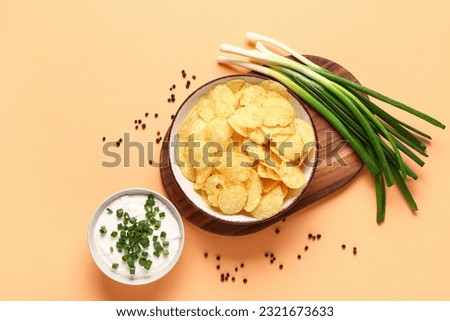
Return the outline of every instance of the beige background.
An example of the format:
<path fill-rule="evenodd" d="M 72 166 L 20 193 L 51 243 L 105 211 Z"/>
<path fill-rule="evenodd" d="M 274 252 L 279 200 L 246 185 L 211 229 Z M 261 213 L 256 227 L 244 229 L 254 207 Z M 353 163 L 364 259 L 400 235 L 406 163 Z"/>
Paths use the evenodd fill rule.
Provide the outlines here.
<path fill-rule="evenodd" d="M 252 1 L 143 1 L 106 0 L 24 1 L 2 0 L 0 4 L 0 39 L 1 177 L 0 192 L 2 203 L 0 230 L 0 299 L 29 300 L 357 300 L 450 300 L 450 252 L 448 175 L 448 130 L 443 131 L 407 116 L 407 120 L 433 135 L 426 166 L 417 170 L 421 178 L 410 185 L 421 210 L 415 215 L 411 214 L 396 188 L 389 189 L 387 220 L 381 227 L 376 224 L 373 183 L 366 171 L 342 191 L 277 225 L 282 232 L 274 234 L 275 226 L 250 236 L 231 238 L 209 234 L 186 222 L 186 246 L 180 262 L 166 278 L 148 286 L 126 287 L 107 279 L 94 265 L 87 248 L 87 227 L 96 207 L 111 193 L 127 187 L 140 186 L 163 192 L 157 167 L 140 168 L 135 158 L 130 167 L 105 168 L 100 165 L 107 158 L 102 153 L 102 136 L 113 142 L 128 132 L 133 140 L 144 143 L 155 139 L 158 129 L 164 134 L 170 123 L 170 116 L 189 92 L 204 82 L 234 71 L 217 65 L 218 46 L 222 41 L 245 46 L 244 32 L 255 31 L 280 39 L 302 52 L 327 57 L 346 67 L 363 83 L 426 111 L 449 125 L 450 23 L 450 4 L 447 0 L 424 1 Z M 243 261 L 246 266 L 235 274 L 237 282 L 221 283 L 214 256 L 220 253 L 223 271 L 231 271 Z M 148 117 L 146 130 L 134 131 L 134 119 L 143 119 L 144 112 L 159 113 L 158 120 Z M 274 252 L 285 268 L 281 271 L 263 256 L 266 251 Z M 198 78 L 187 91 L 180 73 L 182 69 Z M 171 84 L 177 84 L 175 105 L 167 103 Z M 307 233 L 322 234 L 321 241 L 308 241 Z M 358 247 L 358 256 L 352 256 L 352 246 Z M 206 250 L 210 255 L 207 260 L 202 257 Z M 246 276 L 249 284 L 241 283 Z"/>

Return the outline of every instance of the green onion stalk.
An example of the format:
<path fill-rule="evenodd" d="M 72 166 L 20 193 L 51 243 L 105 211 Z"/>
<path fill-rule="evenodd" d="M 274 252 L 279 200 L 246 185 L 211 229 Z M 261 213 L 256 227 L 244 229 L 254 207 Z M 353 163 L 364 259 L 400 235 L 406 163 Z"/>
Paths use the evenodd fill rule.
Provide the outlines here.
<path fill-rule="evenodd" d="M 426 145 L 421 139 L 432 139 L 429 135 L 405 123 L 391 115 L 369 99 L 369 96 L 401 109 L 438 127 L 444 129 L 445 125 L 434 118 L 422 112 L 367 87 L 336 75 L 311 61 L 287 45 L 275 39 L 249 31 L 246 36 L 249 41 L 255 44 L 254 49 L 250 50 L 227 44 L 220 44 L 220 51 L 239 55 L 250 59 L 240 60 L 219 55 L 217 59 L 220 64 L 227 64 L 245 68 L 267 76 L 282 83 L 306 102 L 326 119 L 348 142 L 364 162 L 374 179 L 377 205 L 376 219 L 378 223 L 384 222 L 386 209 L 386 187 L 396 184 L 399 188 L 412 211 L 417 211 L 418 207 L 406 184 L 407 178 L 417 179 L 418 175 L 405 163 L 404 156 L 408 157 L 421 167 L 426 163 L 417 154 L 427 158 Z M 291 58 L 286 57 L 272 51 L 266 47 L 264 43 L 277 47 L 288 54 Z"/>

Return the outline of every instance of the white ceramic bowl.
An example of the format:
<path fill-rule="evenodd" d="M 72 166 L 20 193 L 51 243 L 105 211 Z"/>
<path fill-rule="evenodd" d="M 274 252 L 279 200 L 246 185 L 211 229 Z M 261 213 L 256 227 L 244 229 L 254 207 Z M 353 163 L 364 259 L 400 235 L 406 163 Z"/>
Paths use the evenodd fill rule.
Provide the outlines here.
<path fill-rule="evenodd" d="M 259 222 L 263 220 L 255 218 L 243 214 L 231 215 L 225 215 L 210 207 L 203 199 L 199 193 L 194 190 L 193 183 L 184 176 L 176 161 L 175 154 L 175 135 L 177 134 L 181 124 L 201 97 L 206 94 L 215 86 L 233 79 L 242 79 L 251 84 L 257 84 L 269 78 L 252 74 L 237 74 L 223 77 L 213 80 L 203 85 L 193 92 L 182 104 L 176 115 L 170 130 L 169 159 L 170 165 L 176 182 L 180 187 L 185 197 L 190 203 L 201 211 L 215 218 L 225 221 L 236 223 L 244 223 Z M 294 190 L 290 190 L 289 194 L 286 196 L 282 210 L 277 215 L 279 215 L 290 208 L 293 204 L 299 200 L 301 195 L 305 192 L 313 176 L 317 163 L 318 156 L 317 153 L 317 142 L 314 155 L 313 153 L 313 158 L 309 160 L 309 166 L 302 166 L 307 183 L 302 189 Z M 313 123 L 310 116 L 298 98 L 298 97 L 289 91 L 289 100 L 296 112 L 297 117 L 305 121 L 312 126 L 314 133 L 316 143 L 317 141 L 317 134 Z"/>
<path fill-rule="evenodd" d="M 88 243 L 93 260 L 101 271 L 110 278 L 118 282 L 129 285 L 141 285 L 151 283 L 165 276 L 176 264 L 182 252 L 184 245 L 184 228 L 182 220 L 176 208 L 168 199 L 156 192 L 148 189 L 138 188 L 132 188 L 120 191 L 112 195 L 102 202 L 96 211 L 90 223 L 88 233 Z M 156 203 L 155 206 L 159 206 L 161 210 L 165 212 L 165 217 L 161 219 L 161 228 L 152 233 L 158 235 L 162 231 L 166 231 L 169 242 L 169 256 L 165 257 L 155 257 L 153 254 L 152 236 L 150 236 L 150 247 L 145 250 L 149 252 L 149 257 L 153 262 L 151 268 L 147 271 L 136 262 L 136 275 L 130 275 L 128 267 L 126 263 L 122 260 L 122 256 L 126 253 L 119 253 L 114 245 L 119 237 L 112 238 L 110 234 L 113 230 L 117 230 L 117 224 L 123 222 L 116 217 L 116 210 L 120 208 L 129 213 L 130 217 L 137 217 L 138 220 L 145 218 L 144 204 L 149 194 L 153 194 Z M 99 231 L 101 226 L 106 226 L 108 232 L 102 236 Z M 112 263 L 119 263 L 119 269 L 112 268 Z M 110 208 L 114 213 L 108 214 L 107 208 Z M 112 246 L 113 249 L 112 254 L 110 249 Z"/>

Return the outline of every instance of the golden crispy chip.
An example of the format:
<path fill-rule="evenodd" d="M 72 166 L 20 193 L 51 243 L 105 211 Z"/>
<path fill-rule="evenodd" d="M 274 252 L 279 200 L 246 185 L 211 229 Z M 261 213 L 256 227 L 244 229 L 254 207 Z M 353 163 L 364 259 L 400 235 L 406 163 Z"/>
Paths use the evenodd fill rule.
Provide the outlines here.
<path fill-rule="evenodd" d="M 197 104 L 198 111 L 199 117 L 203 119 L 205 122 L 209 122 L 216 117 L 215 116 L 214 110 L 212 106 L 211 100 L 209 99 L 205 96 L 204 96 L 200 98 L 198 103 Z"/>
<path fill-rule="evenodd" d="M 256 218 L 263 219 L 268 218 L 280 212 L 282 208 L 283 204 L 283 193 L 280 186 L 278 185 L 275 187 L 266 194 L 263 195 L 261 200 L 257 207 L 251 212 L 251 215 Z"/>
<path fill-rule="evenodd" d="M 253 129 L 261 126 L 264 118 L 264 115 L 258 107 L 254 105 L 248 105 L 238 109 L 230 116 L 236 124 L 242 127 L 249 128 Z"/>
<path fill-rule="evenodd" d="M 206 182 L 206 181 L 210 176 L 212 172 L 212 168 L 210 167 L 204 167 L 202 168 L 196 168 L 195 170 L 196 174 L 196 178 L 194 186 L 194 189 L 198 190 L 203 188 Z"/>
<path fill-rule="evenodd" d="M 280 167 L 280 172 L 279 172 L 282 182 L 288 187 L 294 189 L 302 188 L 306 183 L 306 179 L 305 179 L 304 175 L 299 166 L 292 163 L 283 162 Z"/>
<path fill-rule="evenodd" d="M 282 97 L 287 99 L 288 97 L 288 90 L 280 83 L 275 81 L 269 80 L 263 80 L 259 85 L 264 88 L 267 92 L 273 91 L 276 92 L 282 96 Z"/>
<path fill-rule="evenodd" d="M 266 173 L 269 177 L 267 178 L 269 178 L 276 181 L 280 181 L 281 179 L 280 175 L 273 169 L 272 168 L 266 167 Z"/>
<path fill-rule="evenodd" d="M 301 158 L 303 154 L 303 150 L 304 144 L 302 139 L 300 135 L 296 133 L 292 135 L 283 142 L 278 142 L 277 141 L 276 146 L 280 154 L 284 156 L 291 161 L 295 161 Z"/>
<path fill-rule="evenodd" d="M 236 99 L 233 93 L 229 87 L 223 84 L 219 84 L 213 88 L 209 95 L 214 111 L 214 113 L 217 117 L 226 118 L 234 112 L 236 104 Z"/>
<path fill-rule="evenodd" d="M 225 178 L 221 175 L 216 174 L 212 174 L 206 181 L 204 187 L 204 191 L 206 192 L 206 196 L 205 197 L 207 198 L 208 202 L 211 206 L 218 207 L 218 197 L 220 193 L 227 185 Z"/>
<path fill-rule="evenodd" d="M 264 89 L 260 86 L 256 85 L 249 85 L 249 86 L 242 89 L 242 94 L 240 98 L 239 102 L 242 107 L 253 105 L 259 106 L 260 102 L 261 102 L 260 97 L 266 93 Z"/>
<path fill-rule="evenodd" d="M 248 196 L 246 204 L 244 208 L 245 212 L 250 212 L 254 210 L 259 203 L 262 197 L 262 194 L 263 186 L 258 174 L 257 173 L 254 169 L 251 169 L 249 178 L 244 182 L 244 186 L 248 194 Z"/>
<path fill-rule="evenodd" d="M 299 119 L 296 119 L 294 123 L 295 125 L 296 133 L 301 136 L 304 143 L 303 151 L 305 154 L 310 152 L 314 150 L 316 145 L 314 132 L 312 127 L 307 123 L 303 120 Z"/>
<path fill-rule="evenodd" d="M 253 129 L 249 129 L 248 132 L 248 137 L 253 141 L 259 144 L 263 144 L 267 142 L 268 140 L 261 128 L 257 128 Z"/>
<path fill-rule="evenodd" d="M 268 134 L 272 136 L 277 135 L 293 135 L 296 131 L 295 124 L 296 123 L 292 122 L 285 126 L 267 126 L 261 125 L 261 129 L 266 135 Z"/>
<path fill-rule="evenodd" d="M 283 183 L 280 184 L 280 185 L 283 195 L 283 199 L 286 198 L 287 195 L 289 191 L 289 188 Z"/>
<path fill-rule="evenodd" d="M 242 182 L 248 179 L 253 161 L 250 157 L 244 155 L 239 153 L 225 153 L 224 157 L 222 157 L 220 161 L 222 163 L 216 167 L 217 172 L 221 174 L 225 177 L 227 181 L 234 182 Z"/>
<path fill-rule="evenodd" d="M 269 150 L 264 156 L 266 156 L 260 160 L 261 161 L 259 162 L 267 168 L 271 169 L 277 173 L 278 173 L 280 165 L 281 165 L 282 161 L 283 160 L 274 153 Z M 270 178 L 270 174 L 268 174 L 269 176 Z"/>
<path fill-rule="evenodd" d="M 225 86 L 226 84 L 235 95 L 246 83 L 245 80 L 241 79 L 234 79 L 225 83 Z"/>
<path fill-rule="evenodd" d="M 227 120 L 232 129 L 240 135 L 244 137 L 248 137 L 248 129 L 244 127 L 238 125 L 234 119 L 233 115 L 231 115 Z"/>
<path fill-rule="evenodd" d="M 266 178 L 268 179 L 270 178 L 266 171 L 266 166 L 262 165 L 264 164 L 259 163 L 257 166 L 257 171 L 258 175 L 262 178 Z"/>
<path fill-rule="evenodd" d="M 268 157 L 269 152 L 261 145 L 251 141 L 242 141 L 242 151 L 244 151 L 246 155 L 250 157 L 254 160 L 259 161 L 263 160 Z"/>
<path fill-rule="evenodd" d="M 198 107 L 196 106 L 195 105 L 186 118 L 180 126 L 178 133 L 180 138 L 180 142 L 182 140 L 187 140 L 193 124 L 199 117 L 198 111 Z"/>
<path fill-rule="evenodd" d="M 232 130 L 228 123 L 226 119 L 222 118 L 214 118 L 206 125 L 204 131 L 204 135 L 205 141 L 210 142 L 219 143 L 223 148 L 227 148 L 226 147 L 231 138 Z"/>
<path fill-rule="evenodd" d="M 280 181 L 273 180 L 268 178 L 260 178 L 261 181 L 263 186 L 263 190 L 262 192 L 263 194 L 267 194 L 269 192 L 274 188 L 279 185 L 280 185 Z"/>
<path fill-rule="evenodd" d="M 189 162 L 188 160 L 187 153 L 187 147 L 180 147 L 178 144 L 175 148 L 176 153 L 175 155 L 175 159 L 183 175 L 189 180 L 193 182 L 197 181 L 196 180 L 196 174 L 195 170 Z"/>
<path fill-rule="evenodd" d="M 232 185 L 224 188 L 220 193 L 218 199 L 218 204 L 221 211 L 225 214 L 236 214 L 243 210 L 244 206 L 246 205 L 247 199 L 247 192 L 243 185 Z"/>
<path fill-rule="evenodd" d="M 262 110 L 264 113 L 264 120 L 263 122 L 264 126 L 287 126 L 293 121 L 295 116 L 295 112 L 292 106 L 289 101 L 281 96 L 275 92 L 270 92 L 270 97 L 264 100 L 262 104 Z"/>

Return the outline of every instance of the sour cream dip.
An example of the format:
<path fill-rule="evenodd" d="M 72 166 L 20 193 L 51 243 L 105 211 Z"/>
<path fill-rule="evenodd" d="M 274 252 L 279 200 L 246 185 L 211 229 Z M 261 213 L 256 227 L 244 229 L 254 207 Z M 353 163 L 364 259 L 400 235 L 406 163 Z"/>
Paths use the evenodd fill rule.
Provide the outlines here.
<path fill-rule="evenodd" d="M 133 285 L 140 285 L 156 281 L 168 273 L 174 266 L 180 257 L 184 244 L 184 227 L 180 216 L 174 205 L 162 195 L 147 189 L 134 188 L 120 191 L 111 196 L 100 205 L 90 223 L 88 237 L 91 254 L 95 262 L 101 271 L 110 278 L 122 283 Z M 130 218 L 136 218 L 137 223 L 142 220 L 147 220 L 145 205 L 150 193 L 154 198 L 154 208 L 160 208 L 155 217 L 161 224 L 158 228 L 151 224 L 152 234 L 148 236 L 150 243 L 148 247 L 141 247 L 141 251 L 148 252 L 144 258 L 152 262 L 148 270 L 139 264 L 139 259 L 135 263 L 134 274 L 130 273 L 128 263 L 121 258 L 127 253 L 124 251 L 120 252 L 117 247 L 117 243 L 120 238 L 120 231 L 117 224 L 124 223 L 123 218 L 118 218 L 117 210 L 128 213 Z M 159 256 L 154 253 L 153 237 L 157 238 L 157 242 L 168 244 L 163 248 L 169 252 L 164 256 L 161 251 Z M 117 236 L 110 236 L 113 231 L 117 231 Z M 159 216 L 162 211 L 164 215 Z"/>

